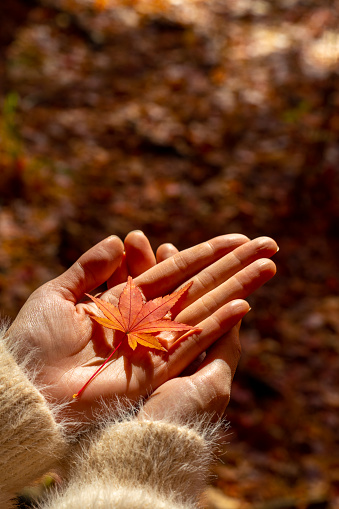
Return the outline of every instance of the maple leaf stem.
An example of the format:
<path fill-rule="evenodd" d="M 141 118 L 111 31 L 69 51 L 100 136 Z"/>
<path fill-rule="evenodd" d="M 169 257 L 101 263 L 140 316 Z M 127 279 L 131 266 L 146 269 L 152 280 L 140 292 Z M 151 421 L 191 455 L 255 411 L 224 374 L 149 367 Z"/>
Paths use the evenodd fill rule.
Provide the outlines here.
<path fill-rule="evenodd" d="M 104 362 L 89 379 L 81 389 L 75 394 L 73 396 L 74 399 L 79 397 L 84 390 L 92 380 L 106 364 L 111 358 L 121 345 L 123 340 L 121 340 L 121 341 L 119 344 L 113 351 L 109 356 Z"/>

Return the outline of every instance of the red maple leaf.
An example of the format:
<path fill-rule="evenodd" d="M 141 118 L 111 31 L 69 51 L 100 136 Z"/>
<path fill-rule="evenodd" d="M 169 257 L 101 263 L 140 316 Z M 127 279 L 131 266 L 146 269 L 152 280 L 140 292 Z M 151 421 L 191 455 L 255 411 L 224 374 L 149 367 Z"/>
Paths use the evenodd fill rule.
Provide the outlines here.
<path fill-rule="evenodd" d="M 94 301 L 105 317 L 92 316 L 93 319 L 103 326 L 110 329 L 118 330 L 126 334 L 119 344 L 100 367 L 73 398 L 78 397 L 97 374 L 110 359 L 120 346 L 126 335 L 130 347 L 135 350 L 138 343 L 147 347 L 165 351 L 168 351 L 158 340 L 155 336 L 160 332 L 165 331 L 186 331 L 185 337 L 199 331 L 200 329 L 181 323 L 173 321 L 166 316 L 175 303 L 188 291 L 193 282 L 188 283 L 180 289 L 169 295 L 145 302 L 140 290 L 134 283 L 132 277 L 129 276 L 125 287 L 120 295 L 119 302 L 117 307 L 107 302 L 87 294 L 86 295 Z"/>

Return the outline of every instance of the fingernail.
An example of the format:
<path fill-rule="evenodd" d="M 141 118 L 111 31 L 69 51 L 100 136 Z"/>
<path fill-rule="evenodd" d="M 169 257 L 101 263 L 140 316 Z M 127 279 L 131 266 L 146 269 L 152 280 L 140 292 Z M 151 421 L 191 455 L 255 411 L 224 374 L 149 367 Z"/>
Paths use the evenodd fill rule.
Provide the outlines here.
<path fill-rule="evenodd" d="M 114 239 L 118 239 L 122 242 L 120 238 L 121 237 L 119 237 L 116 235 L 110 235 L 110 236 L 106 238 L 109 240 Z"/>
<path fill-rule="evenodd" d="M 276 254 L 280 249 L 279 246 L 277 246 Z"/>

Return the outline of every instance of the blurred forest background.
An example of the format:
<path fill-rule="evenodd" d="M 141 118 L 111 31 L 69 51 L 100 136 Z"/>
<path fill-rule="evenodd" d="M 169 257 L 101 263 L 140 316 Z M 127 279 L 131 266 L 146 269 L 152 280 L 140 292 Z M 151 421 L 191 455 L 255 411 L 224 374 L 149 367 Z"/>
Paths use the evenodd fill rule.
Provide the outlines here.
<path fill-rule="evenodd" d="M 14 317 L 30 293 L 41 284 L 63 272 L 82 252 L 111 233 L 124 237 L 131 229 L 143 229 L 155 249 L 162 242 L 173 242 L 180 250 L 222 233 L 240 232 L 249 236 L 270 235 L 278 241 L 278 275 L 251 299 L 252 311 L 245 320 L 242 333 L 243 357 L 235 379 L 228 417 L 231 422 L 229 442 L 203 504 L 209 509 L 318 509 L 339 507 L 339 193 L 339 1 L 311 0 L 12 0 L 0 4 L 0 306 L 3 315 Z"/>

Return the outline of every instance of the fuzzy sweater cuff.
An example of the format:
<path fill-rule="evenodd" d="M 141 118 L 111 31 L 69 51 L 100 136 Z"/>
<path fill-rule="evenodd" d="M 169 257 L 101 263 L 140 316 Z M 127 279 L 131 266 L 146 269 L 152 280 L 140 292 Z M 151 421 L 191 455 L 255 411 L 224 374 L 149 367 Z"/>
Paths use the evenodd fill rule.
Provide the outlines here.
<path fill-rule="evenodd" d="M 112 508 L 119 509 L 164 508 L 168 509 L 191 508 L 196 507 L 197 500 L 204 487 L 211 455 L 210 445 L 203 435 L 195 429 L 161 421 L 144 421 L 133 420 L 113 424 L 103 430 L 98 438 L 90 443 L 86 451 L 74 459 L 73 478 L 63 495 L 54 498 L 45 506 L 51 509 L 103 509 Z"/>
<path fill-rule="evenodd" d="M 25 486 L 38 478 L 49 470 L 64 453 L 65 443 L 62 432 L 55 420 L 44 398 L 30 381 L 23 370 L 18 365 L 8 348 L 4 339 L 0 336 L 0 448 L 1 452 L 0 461 L 0 508 L 12 507 L 10 500 Z"/>

